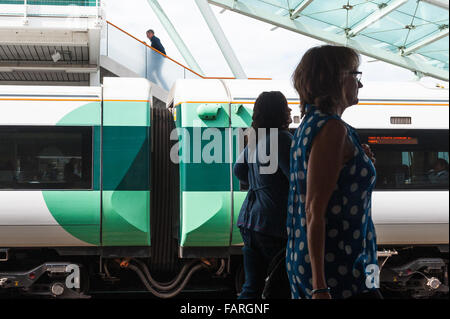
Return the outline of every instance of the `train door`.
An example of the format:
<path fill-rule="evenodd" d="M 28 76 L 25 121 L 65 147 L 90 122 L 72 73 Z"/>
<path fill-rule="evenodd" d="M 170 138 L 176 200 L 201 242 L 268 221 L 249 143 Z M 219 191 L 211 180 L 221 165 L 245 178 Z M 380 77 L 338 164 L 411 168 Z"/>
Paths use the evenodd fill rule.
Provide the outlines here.
<path fill-rule="evenodd" d="M 230 144 L 228 136 L 228 132 L 230 121 L 228 103 L 186 102 L 175 106 L 176 124 L 178 137 L 180 180 L 180 244 L 182 257 L 195 257 L 224 256 L 228 253 L 230 223 L 229 212 L 231 208 L 230 181 L 231 175 L 230 165 L 228 157 Z"/>
<path fill-rule="evenodd" d="M 246 143 L 247 129 L 252 125 L 253 106 L 253 102 L 249 103 L 235 103 L 231 104 L 231 129 L 233 137 L 232 142 L 233 142 L 232 153 L 232 168 L 237 160 L 241 151 L 244 149 Z M 242 205 L 247 195 L 248 187 L 249 186 L 242 183 L 233 175 L 232 191 L 233 201 L 233 210 L 234 216 L 233 218 L 232 245 L 241 245 L 243 244 L 239 229 L 236 224 Z"/>
<path fill-rule="evenodd" d="M 133 79 L 108 78 L 104 79 L 102 126 L 102 246 L 150 246 L 150 115 L 150 103 L 149 99 L 150 89 L 147 79 Z"/>

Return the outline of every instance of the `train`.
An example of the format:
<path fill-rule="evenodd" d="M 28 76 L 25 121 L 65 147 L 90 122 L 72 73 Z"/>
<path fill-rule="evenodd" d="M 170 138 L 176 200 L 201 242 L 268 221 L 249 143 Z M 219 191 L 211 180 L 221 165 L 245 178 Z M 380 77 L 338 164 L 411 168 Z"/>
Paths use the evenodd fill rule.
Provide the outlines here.
<path fill-rule="evenodd" d="M 262 91 L 282 91 L 292 109 L 290 129 L 293 133 L 301 121 L 298 96 L 289 81 L 262 80 L 193 79 L 176 81 L 169 93 L 165 109 L 155 104 L 150 82 L 140 78 L 104 78 L 103 86 L 97 87 L 0 86 L 0 295 L 13 293 L 54 298 L 88 298 L 98 290 L 117 291 L 145 290 L 159 298 L 174 298 L 197 281 L 213 279 L 229 283 L 237 294 L 243 282 L 242 241 L 236 221 L 247 190 L 231 172 L 245 141 L 242 136 L 251 125 L 253 104 Z M 448 88 L 428 86 L 420 82 L 365 83 L 360 92 L 358 104 L 347 109 L 342 119 L 357 129 L 362 143 L 369 144 L 376 156 L 377 182 L 373 197 L 372 214 L 377 233 L 381 290 L 390 293 L 402 293 L 414 298 L 448 296 L 448 249 L 449 245 L 448 152 L 449 107 Z"/>

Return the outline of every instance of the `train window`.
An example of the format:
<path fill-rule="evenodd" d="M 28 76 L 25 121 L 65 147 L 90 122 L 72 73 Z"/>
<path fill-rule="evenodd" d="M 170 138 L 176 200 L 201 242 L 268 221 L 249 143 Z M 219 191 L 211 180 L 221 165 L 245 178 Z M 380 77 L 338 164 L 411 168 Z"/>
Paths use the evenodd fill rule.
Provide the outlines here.
<path fill-rule="evenodd" d="M 91 189 L 92 185 L 92 127 L 70 127 L 4 126 L 0 128 L 0 189 Z"/>
<path fill-rule="evenodd" d="M 449 157 L 449 143 L 448 130 L 359 130 L 361 142 L 369 144 L 374 153 L 376 158 L 377 180 L 376 189 L 397 189 L 401 190 L 412 189 L 448 189 L 449 185 L 448 169 Z"/>

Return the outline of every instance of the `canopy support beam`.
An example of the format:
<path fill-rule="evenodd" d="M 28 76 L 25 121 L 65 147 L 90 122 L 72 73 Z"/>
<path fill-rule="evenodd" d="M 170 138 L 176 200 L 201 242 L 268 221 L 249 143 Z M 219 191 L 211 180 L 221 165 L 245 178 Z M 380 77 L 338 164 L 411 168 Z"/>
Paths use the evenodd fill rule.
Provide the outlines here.
<path fill-rule="evenodd" d="M 404 50 L 402 54 L 402 55 L 406 56 L 426 46 L 443 38 L 449 35 L 449 30 L 448 25 L 447 27 L 443 29 L 438 33 L 432 36 L 428 37 L 421 41 Z"/>
<path fill-rule="evenodd" d="M 303 2 L 296 7 L 292 13 L 290 18 L 293 20 L 294 20 L 299 17 L 302 11 L 314 1 L 312 0 L 304 0 Z"/>
<path fill-rule="evenodd" d="M 196 3 L 203 17 L 215 39 L 220 49 L 232 72 L 236 78 L 241 79 L 247 79 L 247 76 L 244 71 L 228 40 L 215 16 L 208 3 L 207 0 L 195 0 Z"/>
<path fill-rule="evenodd" d="M 156 15 L 165 29 L 168 33 L 178 50 L 179 51 L 190 68 L 199 74 L 204 76 L 204 74 L 200 67 L 184 42 L 167 16 L 159 4 L 157 0 L 147 0 L 153 11 Z"/>
<path fill-rule="evenodd" d="M 364 30 L 378 21 L 401 6 L 408 2 L 408 0 L 394 0 L 388 5 L 382 8 L 378 11 L 377 11 L 365 19 L 359 24 L 353 27 L 350 31 L 348 36 L 350 37 L 354 37 Z"/>
<path fill-rule="evenodd" d="M 247 5 L 243 1 L 227 0 L 209 0 L 210 3 L 227 9 L 288 30 L 328 43 L 350 47 L 357 50 L 360 53 L 369 57 L 385 62 L 416 72 L 421 72 L 426 76 L 430 76 L 442 80 L 449 81 L 449 72 L 421 61 L 369 45 L 364 44 L 352 38 L 347 38 L 346 34 L 335 34 L 312 26 L 301 22 L 297 20 L 291 20 L 290 17 L 277 16 L 272 13 L 256 7 Z"/>
<path fill-rule="evenodd" d="M 441 0 L 421 0 L 421 1 L 437 6 L 447 10 L 449 10 L 449 1 Z"/>

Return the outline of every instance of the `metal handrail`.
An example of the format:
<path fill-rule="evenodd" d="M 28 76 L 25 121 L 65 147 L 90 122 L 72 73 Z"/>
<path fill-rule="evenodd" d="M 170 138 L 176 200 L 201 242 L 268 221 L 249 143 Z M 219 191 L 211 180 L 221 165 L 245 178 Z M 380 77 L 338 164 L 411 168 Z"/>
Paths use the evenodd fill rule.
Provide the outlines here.
<path fill-rule="evenodd" d="M 155 52 L 159 54 L 180 66 L 186 70 L 190 72 L 203 79 L 237 79 L 233 77 L 207 77 L 203 76 L 186 66 L 181 63 L 157 50 L 149 45 L 145 42 L 134 36 L 116 25 L 111 22 L 107 20 L 106 21 L 107 24 L 110 25 L 118 30 L 149 48 Z M 255 80 L 271 80 L 271 78 L 250 78 L 248 79 Z"/>
<path fill-rule="evenodd" d="M 102 6 L 100 0 L 0 0 L 0 5 L 3 9 L 7 8 L 4 12 L 0 12 L 0 15 L 22 16 L 26 21 L 28 17 L 68 16 L 72 18 L 77 17 L 73 12 L 74 7 L 81 10 L 79 17 L 95 17 L 99 20 L 100 13 L 100 9 Z"/>
<path fill-rule="evenodd" d="M 109 21 L 106 21 L 107 23 L 108 24 L 122 32 L 128 36 L 134 39 L 147 47 L 175 63 L 187 70 L 198 76 L 202 78 L 204 78 L 203 76 L 194 71 L 180 63 L 166 55 L 154 48 L 150 46 L 145 42 L 132 35 L 126 31 L 119 27 Z"/>

